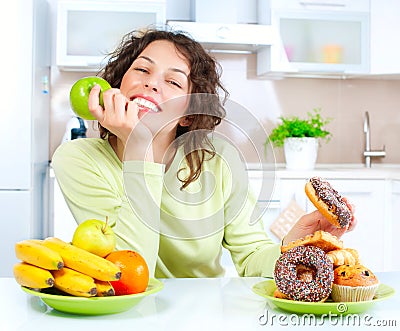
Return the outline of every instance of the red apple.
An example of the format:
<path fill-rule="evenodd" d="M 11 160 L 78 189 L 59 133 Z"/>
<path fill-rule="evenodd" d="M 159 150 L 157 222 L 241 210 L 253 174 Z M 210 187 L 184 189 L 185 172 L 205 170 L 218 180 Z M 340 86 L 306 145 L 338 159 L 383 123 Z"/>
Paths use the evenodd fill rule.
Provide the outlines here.
<path fill-rule="evenodd" d="M 90 252 L 99 256 L 104 257 L 113 251 L 114 251 L 116 243 L 116 238 L 112 228 L 108 225 L 108 221 L 104 222 L 100 220 L 94 219 L 88 219 L 78 225 L 74 232 L 72 240 L 73 245 L 86 250 Z"/>
<path fill-rule="evenodd" d="M 78 117 L 88 120 L 94 120 L 96 119 L 90 112 L 88 108 L 88 102 L 89 94 L 91 90 L 94 86 L 96 84 L 100 85 L 101 90 L 100 95 L 100 105 L 104 107 L 103 100 L 103 92 L 111 88 L 110 84 L 104 79 L 100 77 L 94 76 L 87 76 L 89 77 L 84 77 L 75 82 L 70 91 L 70 104 L 72 109 Z"/>

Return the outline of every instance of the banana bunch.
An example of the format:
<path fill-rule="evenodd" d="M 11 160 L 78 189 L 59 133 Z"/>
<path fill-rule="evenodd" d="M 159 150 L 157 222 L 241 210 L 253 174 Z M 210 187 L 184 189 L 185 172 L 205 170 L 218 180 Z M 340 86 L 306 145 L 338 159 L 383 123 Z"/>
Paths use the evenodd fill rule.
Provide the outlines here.
<path fill-rule="evenodd" d="M 16 256 L 21 262 L 15 264 L 13 270 L 16 281 L 22 286 L 37 289 L 41 289 L 55 286 L 54 287 L 70 295 L 87 297 L 96 296 L 107 296 L 116 295 L 110 281 L 120 280 L 121 272 L 118 266 L 102 257 L 98 256 L 55 237 L 49 237 L 43 240 L 29 239 L 15 243 L 15 252 Z"/>

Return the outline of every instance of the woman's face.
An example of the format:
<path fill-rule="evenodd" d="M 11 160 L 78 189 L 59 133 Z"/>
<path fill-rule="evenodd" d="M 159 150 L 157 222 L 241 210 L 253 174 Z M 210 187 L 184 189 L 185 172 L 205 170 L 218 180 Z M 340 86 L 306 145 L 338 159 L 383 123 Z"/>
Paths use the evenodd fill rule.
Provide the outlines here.
<path fill-rule="evenodd" d="M 186 59 L 182 54 L 178 52 L 173 43 L 165 40 L 157 40 L 148 45 L 138 57 L 133 62 L 131 66 L 124 75 L 120 87 L 121 93 L 130 100 L 135 100 L 139 108 L 139 118 L 154 134 L 166 128 L 174 129 L 182 118 L 189 103 L 190 84 L 189 77 L 190 69 Z"/>

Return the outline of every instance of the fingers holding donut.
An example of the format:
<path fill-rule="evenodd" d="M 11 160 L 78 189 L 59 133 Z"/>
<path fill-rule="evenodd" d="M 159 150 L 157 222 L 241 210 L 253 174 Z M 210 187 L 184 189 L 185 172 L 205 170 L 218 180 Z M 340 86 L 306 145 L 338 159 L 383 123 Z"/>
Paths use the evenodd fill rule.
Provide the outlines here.
<path fill-rule="evenodd" d="M 338 228 L 326 219 L 320 211 L 316 210 L 304 215 L 297 221 L 286 235 L 282 241 L 282 245 L 285 245 L 293 241 L 304 238 L 309 235 L 313 235 L 316 231 L 323 231 L 331 234 L 339 238 L 347 231 L 347 228 Z"/>

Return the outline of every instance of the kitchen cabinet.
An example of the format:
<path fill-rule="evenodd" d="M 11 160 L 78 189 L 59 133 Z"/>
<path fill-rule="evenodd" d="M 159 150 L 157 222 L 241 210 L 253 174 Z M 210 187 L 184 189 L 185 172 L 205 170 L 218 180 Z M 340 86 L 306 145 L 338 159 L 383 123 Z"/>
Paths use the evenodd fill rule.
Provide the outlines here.
<path fill-rule="evenodd" d="M 150 1 L 136 0 L 114 1 L 89 1 L 61 0 L 57 2 L 56 38 L 55 42 L 56 48 L 56 65 L 60 70 L 71 71 L 98 71 L 105 63 L 107 54 L 114 50 L 118 43 L 125 34 L 133 30 L 149 26 L 165 25 L 165 15 L 166 9 L 165 0 L 154 0 Z"/>
<path fill-rule="evenodd" d="M 391 36 L 400 29 L 399 13 L 400 9 L 400 2 L 396 0 L 386 0 L 384 7 L 381 0 L 332 0 L 326 1 L 312 0 L 308 1 L 292 0 L 259 0 L 259 22 L 263 24 L 270 24 L 275 28 L 277 33 L 276 42 L 269 48 L 264 48 L 257 56 L 257 74 L 262 77 L 277 76 L 344 78 L 361 77 L 366 78 L 383 77 L 400 78 L 400 46 Z"/>
<path fill-rule="evenodd" d="M 355 1 L 343 0 L 320 1 L 266 0 L 259 0 L 259 24 L 271 24 L 276 31 L 278 36 L 270 48 L 266 48 L 257 53 L 257 72 L 258 76 L 282 75 L 309 76 L 343 77 L 356 74 L 368 74 L 369 67 L 370 50 L 369 46 L 370 22 L 370 5 L 369 0 L 359 0 Z"/>
<path fill-rule="evenodd" d="M 254 170 L 248 170 L 248 176 L 249 184 L 252 191 L 255 195 L 257 199 L 257 211 L 254 218 L 258 218 L 263 222 L 265 230 L 272 240 L 281 241 L 270 230 L 270 226 L 274 220 L 278 217 L 281 211 L 281 203 L 278 194 L 281 191 L 277 187 L 280 181 L 276 181 L 274 174 L 268 171 Z"/>
<path fill-rule="evenodd" d="M 400 45 L 394 36 L 400 29 L 400 22 L 399 18 L 400 10 L 400 2 L 397 0 L 386 0 L 383 7 L 381 0 L 371 0 L 371 48 L 370 73 L 373 75 L 397 75 L 399 78 L 400 70 Z"/>
<path fill-rule="evenodd" d="M 391 198 L 391 208 L 390 212 L 392 221 L 388 230 L 389 234 L 389 239 L 388 237 L 389 245 L 392 249 L 388 251 L 389 255 L 388 258 L 390 262 L 391 270 L 400 270 L 400 264 L 399 249 L 398 242 L 399 244 L 400 224 L 399 216 L 400 214 L 400 179 L 392 181 Z"/>

